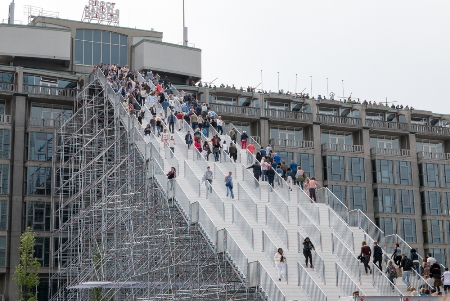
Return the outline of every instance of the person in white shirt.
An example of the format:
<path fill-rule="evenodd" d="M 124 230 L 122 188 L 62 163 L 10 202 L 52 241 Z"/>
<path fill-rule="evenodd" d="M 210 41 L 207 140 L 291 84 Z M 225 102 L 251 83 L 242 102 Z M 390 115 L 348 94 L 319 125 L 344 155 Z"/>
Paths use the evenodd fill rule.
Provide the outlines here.
<path fill-rule="evenodd" d="M 432 254 L 430 253 L 428 253 L 427 261 L 431 267 L 436 261 L 436 259 L 432 257 Z"/>
<path fill-rule="evenodd" d="M 223 121 L 221 117 L 220 115 L 216 121 L 217 123 L 217 132 L 220 134 L 218 135 L 223 135 Z"/>
<path fill-rule="evenodd" d="M 285 276 L 282 275 L 285 274 L 285 268 L 286 258 L 283 253 L 283 249 L 281 248 L 280 247 L 275 255 L 274 254 L 274 258 L 276 269 L 277 267 L 279 281 L 281 281 L 281 278 Z"/>
<path fill-rule="evenodd" d="M 175 143 L 174 136 L 172 135 L 171 135 L 169 140 L 168 143 L 169 147 L 171 151 L 171 156 L 172 158 L 174 153 Z"/>
<path fill-rule="evenodd" d="M 450 289 L 450 272 L 449 272 L 447 267 L 446 266 L 445 271 L 442 276 L 442 280 L 444 287 L 444 293 L 447 294 L 449 293 Z"/>
<path fill-rule="evenodd" d="M 223 159 L 225 162 L 228 155 L 228 144 L 227 146 L 226 141 L 223 141 L 222 148 L 223 155 Z"/>

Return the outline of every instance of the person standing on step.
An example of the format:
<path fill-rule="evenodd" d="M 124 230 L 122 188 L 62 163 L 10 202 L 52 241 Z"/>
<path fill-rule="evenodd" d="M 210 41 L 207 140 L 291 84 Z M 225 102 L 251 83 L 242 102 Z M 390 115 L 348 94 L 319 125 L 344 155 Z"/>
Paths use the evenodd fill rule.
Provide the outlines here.
<path fill-rule="evenodd" d="M 401 254 L 401 250 L 398 243 L 396 243 L 396 248 L 395 246 L 394 252 L 391 257 L 392 260 L 393 258 L 394 263 L 398 266 L 400 266 L 400 263 L 402 258 Z"/>
<path fill-rule="evenodd" d="M 169 131 L 173 134 L 174 133 L 174 129 L 176 121 L 176 118 L 172 111 L 171 110 L 167 119 L 169 127 Z"/>
<path fill-rule="evenodd" d="M 241 146 L 244 151 L 247 147 L 247 140 L 249 137 L 247 133 L 245 132 L 247 131 L 243 131 L 242 135 L 241 136 Z"/>
<path fill-rule="evenodd" d="M 363 260 L 365 272 L 367 276 L 368 272 L 369 271 L 371 275 L 372 273 L 372 271 L 369 265 L 371 254 L 371 250 L 369 246 L 367 246 L 366 241 L 363 241 L 362 244 L 360 255 Z"/>
<path fill-rule="evenodd" d="M 171 167 L 171 169 L 167 175 L 166 174 L 168 181 L 169 179 L 170 186 L 170 190 L 173 190 L 173 182 L 176 177 L 176 171 L 175 167 Z"/>
<path fill-rule="evenodd" d="M 232 142 L 230 142 L 229 151 L 230 158 L 232 158 L 236 164 L 237 158 L 237 149 L 234 143 Z"/>
<path fill-rule="evenodd" d="M 209 190 L 210 193 L 212 193 L 212 187 L 213 177 L 213 173 L 210 169 L 210 166 L 207 166 L 207 170 L 204 175 L 205 184 L 206 184 L 207 191 Z"/>
<path fill-rule="evenodd" d="M 175 146 L 175 142 L 174 137 L 175 136 L 171 135 L 169 140 L 168 143 L 169 148 L 171 151 L 171 158 L 173 158 L 174 154 Z"/>
<path fill-rule="evenodd" d="M 434 287 L 439 294 L 440 291 L 440 286 L 442 286 L 442 278 L 441 280 L 442 274 L 441 267 L 437 261 L 436 261 L 431 265 L 430 272 L 431 275 L 434 280 Z"/>
<path fill-rule="evenodd" d="M 181 131 L 181 129 L 183 121 L 184 113 L 182 112 L 178 112 L 176 115 L 177 121 L 178 131 Z"/>
<path fill-rule="evenodd" d="M 303 254 L 305 258 L 306 267 L 308 268 L 308 258 L 309 260 L 311 269 L 312 268 L 314 268 L 312 262 L 312 250 L 316 251 L 315 250 L 315 248 L 309 237 L 306 237 L 303 242 Z"/>
<path fill-rule="evenodd" d="M 229 172 L 229 175 L 225 177 L 224 182 L 225 182 L 226 190 L 226 198 L 230 194 L 232 200 L 234 200 L 233 187 L 232 176 L 232 172 Z"/>
<path fill-rule="evenodd" d="M 220 115 L 216 121 L 217 125 L 217 132 L 220 134 L 218 135 L 223 135 L 223 123 L 222 118 Z"/>
<path fill-rule="evenodd" d="M 224 141 L 222 145 L 222 156 L 224 163 L 227 159 L 228 155 L 228 146 L 225 140 Z"/>
<path fill-rule="evenodd" d="M 312 177 L 309 181 L 308 183 L 310 198 L 314 200 L 314 202 L 317 202 L 316 195 L 316 190 L 317 186 L 322 187 L 316 180 L 315 177 Z"/>
<path fill-rule="evenodd" d="M 193 143 L 193 139 L 191 134 L 189 130 L 185 136 L 185 141 L 188 146 L 188 149 L 190 149 L 190 148 Z"/>
<path fill-rule="evenodd" d="M 156 127 L 156 116 L 153 116 L 151 120 L 150 121 L 150 126 L 153 133 L 155 135 L 157 134 Z"/>
<path fill-rule="evenodd" d="M 296 174 L 296 181 L 300 186 L 303 191 L 304 189 L 304 182 L 306 179 L 306 174 L 303 169 L 302 171 L 301 165 L 300 167 L 299 165 Z"/>
<path fill-rule="evenodd" d="M 144 130 L 144 134 L 145 142 L 148 143 L 150 142 L 151 130 L 151 125 L 149 124 L 147 124 L 146 128 Z"/>
<path fill-rule="evenodd" d="M 269 167 L 268 171 L 267 169 L 267 176 L 269 184 L 273 189 L 274 187 L 275 171 L 272 167 Z"/>
<path fill-rule="evenodd" d="M 420 272 L 419 268 L 420 264 L 418 255 L 416 249 L 412 248 L 410 254 L 410 258 L 413 263 L 414 268 L 415 272 L 415 273 L 419 274 Z"/>
<path fill-rule="evenodd" d="M 400 263 L 400 267 L 403 268 L 402 273 L 402 281 L 406 284 L 407 288 L 407 291 L 410 291 L 411 288 L 410 277 L 413 266 L 413 264 L 411 260 L 407 257 L 405 253 L 404 253 L 400 255 L 402 256 L 402 258 Z"/>
<path fill-rule="evenodd" d="M 168 143 L 170 137 L 168 131 L 167 133 L 167 129 L 164 128 L 163 132 L 161 136 L 161 142 L 165 143 L 164 144 L 164 148 L 165 147 L 169 144 Z"/>
<path fill-rule="evenodd" d="M 237 136 L 235 128 L 232 128 L 229 133 L 229 135 L 234 144 L 236 144 L 236 136 Z"/>
<path fill-rule="evenodd" d="M 374 265 L 377 266 L 382 272 L 382 257 L 383 253 L 381 247 L 379 246 L 377 241 L 374 241 L 373 260 Z M 378 266 L 377 264 L 378 262 Z"/>
<path fill-rule="evenodd" d="M 261 174 L 261 166 L 258 161 L 255 161 L 255 163 L 247 168 L 248 169 L 252 168 L 254 179 L 255 177 L 256 181 L 259 181 Z M 255 183 L 257 189 L 259 187 L 258 183 Z"/>
<path fill-rule="evenodd" d="M 289 190 L 292 191 L 293 182 L 292 177 L 291 169 L 288 167 L 286 171 L 286 182 L 288 185 Z"/>
<path fill-rule="evenodd" d="M 394 265 L 392 260 L 388 260 L 385 273 L 390 282 L 391 290 L 394 291 L 395 280 L 397 279 L 397 271 Z"/>
<path fill-rule="evenodd" d="M 276 252 L 274 256 L 274 260 L 278 273 L 278 277 L 280 282 L 281 280 L 281 278 L 284 277 L 285 271 L 286 270 L 285 268 L 286 258 L 283 253 L 283 249 L 282 248 L 278 248 L 277 254 Z"/>

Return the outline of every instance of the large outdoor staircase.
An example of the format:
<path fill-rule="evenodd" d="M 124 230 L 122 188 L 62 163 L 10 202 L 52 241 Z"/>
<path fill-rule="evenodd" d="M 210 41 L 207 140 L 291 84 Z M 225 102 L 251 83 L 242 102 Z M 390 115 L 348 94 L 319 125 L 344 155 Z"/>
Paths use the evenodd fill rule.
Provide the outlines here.
<path fill-rule="evenodd" d="M 290 192 L 285 181 L 275 179 L 275 189 L 271 188 L 266 181 L 256 182 L 245 164 L 254 160 L 248 152 L 239 148 L 238 163 L 233 163 L 223 154 L 217 163 L 211 153 L 208 163 L 192 146 L 189 150 L 184 141 L 184 136 L 187 130 L 193 131 L 186 123 L 179 132 L 176 125 L 173 135 L 176 141 L 174 154 L 154 135 L 143 137 L 143 129 L 148 122 L 151 116 L 147 108 L 142 127 L 133 116 L 121 113 L 123 123 L 128 125 L 128 131 L 136 131 L 135 142 L 150 161 L 155 161 L 161 170 L 153 173 L 160 182 L 167 186 L 168 194 L 178 202 L 192 222 L 198 222 L 218 252 L 225 251 L 240 272 L 240 277 L 250 284 L 256 282 L 271 300 L 336 300 L 341 296 L 350 296 L 353 291 L 357 290 L 366 296 L 407 294 L 406 289 L 401 281 L 397 281 L 397 288 L 391 290 L 387 277 L 377 271 L 366 276 L 363 266 L 356 260 L 363 240 L 374 242 L 360 227 L 350 227 L 328 204 L 316 204 L 297 186 Z M 274 266 L 273 257 L 279 247 L 283 248 L 287 259 L 287 272 L 282 281 L 278 280 L 277 271 Z M 311 237 L 316 249 L 313 253 L 314 269 L 310 267 L 306 268 L 301 243 L 306 236 Z M 234 191 L 235 199 L 227 198 L 224 180 L 229 171 L 233 172 Z M 211 192 L 201 179 L 209 165 L 214 174 Z M 177 168 L 177 177 L 172 186 L 163 174 L 169 171 L 171 166 Z M 198 202 L 199 209 L 197 214 L 192 214 L 191 205 Z M 259 269 L 254 269 L 253 262 L 259 262 Z M 221 141 L 230 139 L 227 135 L 223 135 Z"/>

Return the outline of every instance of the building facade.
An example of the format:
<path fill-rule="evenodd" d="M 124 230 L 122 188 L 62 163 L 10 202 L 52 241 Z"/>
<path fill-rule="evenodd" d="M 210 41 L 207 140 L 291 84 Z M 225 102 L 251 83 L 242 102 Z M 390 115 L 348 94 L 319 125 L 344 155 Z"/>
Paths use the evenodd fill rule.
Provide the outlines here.
<path fill-rule="evenodd" d="M 57 130 L 75 111 L 75 96 L 89 82 L 89 74 L 97 63 L 128 65 L 131 70 L 150 69 L 162 76 L 168 75 L 174 83 L 184 83 L 201 78 L 201 49 L 162 42 L 162 32 L 126 28 L 37 16 L 29 25 L 18 25 L 0 24 L 0 36 L 2 40 L 0 47 L 0 179 L 0 296 L 4 296 L 6 300 L 17 300 L 17 288 L 12 280 L 12 275 L 19 260 L 19 252 L 20 236 L 28 226 L 36 232 L 35 256 L 41 264 L 38 294 L 39 300 L 48 300 L 49 274 L 53 263 L 51 257 L 57 246 L 57 240 L 52 240 L 51 236 L 53 231 L 57 230 L 58 218 L 58 201 L 51 200 L 55 185 L 59 180 L 55 175 L 58 161 L 53 155 L 58 144 Z"/>
<path fill-rule="evenodd" d="M 450 218 L 449 214 L 450 188 L 450 116 L 421 110 L 393 109 L 384 105 L 369 105 L 331 100 L 304 99 L 278 93 L 262 94 L 227 88 L 210 88 L 187 86 L 179 86 L 178 90 L 193 93 L 199 100 L 208 102 L 212 110 L 240 130 L 245 130 L 264 148 L 270 143 L 275 150 L 288 164 L 293 160 L 303 167 L 309 176 L 315 176 L 319 182 L 330 189 L 350 210 L 359 209 L 372 219 L 386 235 L 397 234 L 422 253 L 432 253 L 444 266 L 450 259 Z"/>

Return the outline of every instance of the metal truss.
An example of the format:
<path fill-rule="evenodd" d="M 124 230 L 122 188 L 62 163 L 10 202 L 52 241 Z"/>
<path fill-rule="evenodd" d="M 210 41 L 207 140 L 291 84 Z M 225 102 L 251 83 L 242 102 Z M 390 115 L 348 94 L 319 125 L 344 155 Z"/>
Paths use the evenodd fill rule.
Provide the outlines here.
<path fill-rule="evenodd" d="M 127 128 L 117 109 L 117 103 L 111 100 L 108 88 L 97 77 L 77 96 L 76 113 L 58 131 L 58 144 L 54 162 L 55 190 L 53 198 L 56 207 L 54 242 L 51 261 L 49 295 L 53 301 L 116 300 L 263 300 L 257 287 L 249 287 L 223 253 L 217 253 L 215 246 L 210 243 L 196 223 L 192 223 L 179 207 L 176 200 L 166 195 L 165 190 L 152 176 L 156 162 L 155 157 L 145 158 L 149 145 L 139 148 L 134 137 Z"/>

